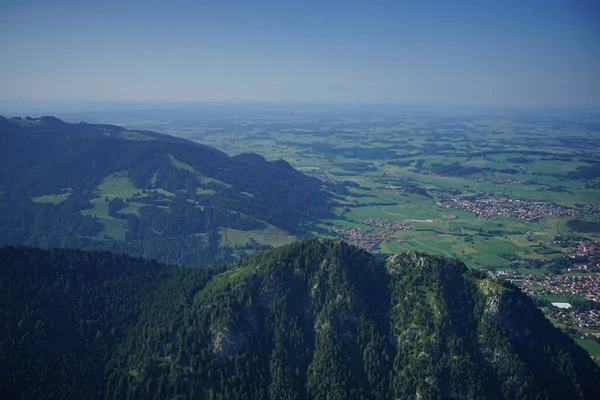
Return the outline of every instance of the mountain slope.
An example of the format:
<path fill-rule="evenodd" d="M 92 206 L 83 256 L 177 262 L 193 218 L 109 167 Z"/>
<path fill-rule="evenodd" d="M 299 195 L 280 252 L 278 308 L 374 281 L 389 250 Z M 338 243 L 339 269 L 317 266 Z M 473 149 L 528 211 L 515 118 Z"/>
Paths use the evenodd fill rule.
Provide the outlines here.
<path fill-rule="evenodd" d="M 181 287 L 198 284 L 208 279 L 212 271 L 208 269 L 187 269 L 166 266 L 153 261 L 105 252 L 91 252 L 63 249 L 42 250 L 28 247 L 4 247 L 0 249 L 1 289 L 0 297 L 2 328 L 0 335 L 1 358 L 0 367 L 0 397 L 5 398 L 41 398 L 100 398 L 105 386 L 104 365 L 118 346 L 127 338 L 132 326 L 138 323 L 157 295 L 164 302 L 187 294 Z"/>
<path fill-rule="evenodd" d="M 226 268 L 201 270 L 172 267 L 109 253 L 7 247 L 0 249 L 0 297 L 4 327 L 0 342 L 3 353 L 1 393 L 23 393 L 31 399 L 45 387 L 45 397 L 60 397 L 59 393 L 81 393 L 88 397 L 175 398 L 309 398 L 322 399 L 377 398 L 522 398 L 597 398 L 600 394 L 600 371 L 583 350 L 552 326 L 516 286 L 471 272 L 459 261 L 412 252 L 396 255 L 385 260 L 337 241 L 308 240 L 255 255 Z"/>
<path fill-rule="evenodd" d="M 145 131 L 132 131 L 109 125 L 69 124 L 52 117 L 7 119 L 0 116 L 0 213 L 2 217 L 0 243 L 99 248 L 128 252 L 172 262 L 200 265 L 228 260 L 231 252 L 220 248 L 219 231 L 225 228 L 248 231 L 271 228 L 290 234 L 303 235 L 316 218 L 330 217 L 330 195 L 321 189 L 319 181 L 298 172 L 284 161 L 268 162 L 259 155 L 243 155 L 231 157 L 215 149 L 182 139 Z"/>

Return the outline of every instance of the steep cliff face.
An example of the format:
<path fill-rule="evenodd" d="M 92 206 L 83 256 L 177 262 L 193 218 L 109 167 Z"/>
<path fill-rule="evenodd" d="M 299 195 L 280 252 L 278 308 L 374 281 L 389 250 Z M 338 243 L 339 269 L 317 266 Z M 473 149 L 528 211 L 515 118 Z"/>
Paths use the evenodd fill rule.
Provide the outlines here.
<path fill-rule="evenodd" d="M 60 258 L 40 249 L 2 251 L 2 304 L 14 304 L 7 313 L 11 328 L 2 338 L 2 346 L 15 354 L 34 350 L 22 346 L 19 318 L 36 310 L 35 318 L 49 325 L 60 324 L 75 340 L 58 343 L 42 329 L 36 332 L 35 343 L 39 348 L 60 349 L 72 356 L 89 347 L 85 362 L 96 367 L 82 376 L 92 376 L 94 380 L 80 380 L 78 392 L 92 397 L 171 398 L 212 398 L 333 399 L 534 398 L 600 398 L 600 371 L 573 341 L 554 328 L 516 287 L 469 270 L 460 261 L 414 252 L 395 255 L 383 260 L 351 246 L 335 241 L 308 240 L 254 256 L 224 269 L 201 272 L 165 266 L 165 274 L 155 263 L 146 275 L 141 260 L 121 256 L 107 257 L 105 253 L 65 252 Z M 85 290 L 86 301 L 67 318 L 53 321 L 53 307 L 62 304 L 58 298 L 77 299 Z M 40 370 L 21 363 L 22 358 L 11 358 L 3 373 L 17 373 L 35 382 Z M 26 288 L 44 295 L 33 304 L 9 288 L 26 278 Z M 118 289 L 106 298 L 104 287 L 120 287 L 135 286 L 135 297 L 119 299 Z M 8 380 L 14 393 L 32 393 L 29 387 L 18 387 L 19 376 Z M 74 383 L 65 384 L 47 383 L 50 388 L 63 388 Z M 36 353 L 42 365 L 50 360 Z M 115 312 L 102 312 L 111 303 Z M 82 267 L 82 263 L 94 264 L 94 269 Z M 39 300 L 47 305 L 39 311 Z"/>

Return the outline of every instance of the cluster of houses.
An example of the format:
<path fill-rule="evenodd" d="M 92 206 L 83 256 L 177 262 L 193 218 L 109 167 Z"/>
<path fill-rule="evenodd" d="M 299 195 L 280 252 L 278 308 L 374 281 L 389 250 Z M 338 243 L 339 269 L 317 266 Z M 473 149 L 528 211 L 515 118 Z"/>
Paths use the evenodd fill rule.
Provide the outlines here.
<path fill-rule="evenodd" d="M 587 204 L 587 203 L 582 205 L 582 209 L 587 212 L 595 215 L 600 216 L 600 204 Z"/>
<path fill-rule="evenodd" d="M 468 200 L 452 197 L 453 206 L 462 210 L 474 213 L 480 218 L 489 219 L 500 216 L 516 218 L 527 221 L 535 221 L 540 219 L 545 215 L 552 215 L 576 217 L 582 215 L 578 210 L 562 207 L 550 202 L 544 201 L 515 200 L 508 198 L 493 198 L 472 200 Z"/>
<path fill-rule="evenodd" d="M 575 311 L 571 311 L 568 309 L 557 307 L 558 308 L 553 308 L 545 315 L 549 318 L 558 323 L 568 326 L 591 329 L 600 329 L 600 310 Z"/>
<path fill-rule="evenodd" d="M 391 241 L 402 242 L 402 240 L 393 238 L 394 232 L 410 230 L 412 229 L 410 225 L 402 222 L 397 222 L 384 219 L 379 219 L 365 218 L 362 223 L 366 225 L 385 229 L 376 233 L 369 229 L 353 228 L 338 228 L 334 227 L 334 230 L 338 236 L 348 243 L 355 245 L 368 251 L 372 251 L 376 249 L 382 241 Z"/>
<path fill-rule="evenodd" d="M 587 240 L 578 242 L 576 252 L 569 254 L 570 259 L 581 258 L 586 258 L 590 259 L 590 262 L 584 265 L 585 269 L 591 268 L 595 266 L 600 268 L 600 261 L 597 259 L 600 259 L 600 247 L 598 247 L 597 241 L 592 242 Z"/>
<path fill-rule="evenodd" d="M 583 276 L 563 275 L 550 275 L 544 276 L 526 275 L 522 281 L 522 285 L 523 291 L 532 296 L 539 295 L 579 296 L 595 302 L 600 302 L 600 275 L 592 274 Z"/>
<path fill-rule="evenodd" d="M 600 268 L 600 262 L 595 262 L 591 263 L 583 263 L 573 264 L 573 267 L 569 267 L 568 270 L 570 272 L 579 272 L 594 271 L 598 271 Z"/>
<path fill-rule="evenodd" d="M 368 225 L 378 227 L 392 231 L 397 232 L 395 231 L 412 230 L 411 226 L 405 223 L 393 221 L 386 219 L 379 219 L 365 218 L 362 223 Z"/>
<path fill-rule="evenodd" d="M 369 251 L 375 250 L 379 244 L 379 240 L 373 236 L 371 232 L 358 228 L 334 228 L 336 234 L 342 239 L 348 243 Z"/>
<path fill-rule="evenodd" d="M 546 276 L 528 275 L 522 276 L 519 283 L 523 291 L 531 297 L 547 295 L 570 296 L 579 296 L 595 302 L 600 302 L 600 275 L 591 274 L 584 276 L 562 275 L 550 275 Z M 600 331 L 600 310 L 592 308 L 585 310 L 575 308 L 569 303 L 557 302 L 553 302 L 551 307 L 545 309 L 545 315 L 554 322 L 562 324 L 566 327 L 577 328 L 577 327 L 594 331 Z M 504 271 L 500 276 L 511 277 L 519 277 L 510 271 Z"/>
<path fill-rule="evenodd" d="M 515 271 L 510 270 L 506 269 L 508 270 L 494 270 L 496 271 L 488 270 L 487 272 L 490 277 L 495 278 L 499 278 L 503 279 L 508 280 L 514 283 L 518 283 L 522 281 L 523 279 L 523 275 Z"/>

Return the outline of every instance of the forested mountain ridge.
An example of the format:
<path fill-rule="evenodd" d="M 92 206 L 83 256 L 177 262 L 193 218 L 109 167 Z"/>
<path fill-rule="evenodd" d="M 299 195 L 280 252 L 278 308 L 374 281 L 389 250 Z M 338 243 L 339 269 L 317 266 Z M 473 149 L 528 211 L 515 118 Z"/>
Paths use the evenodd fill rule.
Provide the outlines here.
<path fill-rule="evenodd" d="M 13 399 L 17 393 L 32 399 L 43 393 L 45 398 L 248 398 L 295 399 L 482 398 L 530 399 L 598 398 L 600 394 L 600 371 L 585 352 L 544 318 L 528 297 L 511 284 L 472 271 L 456 260 L 413 252 L 400 254 L 384 259 L 337 241 L 306 240 L 252 256 L 224 268 L 188 269 L 105 252 L 5 247 L 0 249 L 0 299 L 3 330 L 0 337 L 2 353 L 0 396 Z"/>
<path fill-rule="evenodd" d="M 24 118 L 18 117 L 7 118 L 0 115 L 0 132 L 10 131 L 31 134 L 53 134 L 65 136 L 95 138 L 103 137 L 114 138 L 119 138 L 129 140 L 155 140 L 189 144 L 189 140 L 145 130 L 129 130 L 120 126 L 105 124 L 91 124 L 83 122 L 75 123 L 68 123 L 52 116 L 44 116 L 37 118 L 28 117 Z M 205 146 L 199 145 L 218 153 L 225 154 L 215 149 Z"/>
<path fill-rule="evenodd" d="M 288 234 L 303 235 L 316 218 L 331 216 L 330 194 L 322 189 L 320 181 L 298 172 L 283 160 L 268 162 L 260 155 L 243 155 L 231 157 L 213 148 L 182 139 L 147 131 L 133 131 L 110 125 L 70 124 L 53 117 L 7 119 L 0 116 L 0 157 L 2 164 L 0 171 L 0 244 L 22 244 L 45 246 L 100 248 L 142 255 L 166 261 L 195 265 L 204 265 L 231 260 L 232 250 L 222 243 L 220 233 L 224 228 L 241 231 L 269 229 Z M 255 243 L 249 247 L 263 248 Z"/>

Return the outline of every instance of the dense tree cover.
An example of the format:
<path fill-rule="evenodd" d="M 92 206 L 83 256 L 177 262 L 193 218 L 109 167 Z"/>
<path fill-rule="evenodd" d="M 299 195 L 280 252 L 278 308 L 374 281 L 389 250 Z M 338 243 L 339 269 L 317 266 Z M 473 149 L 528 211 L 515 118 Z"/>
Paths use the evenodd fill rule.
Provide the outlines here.
<path fill-rule="evenodd" d="M 459 162 L 454 162 L 450 164 L 433 163 L 431 166 L 433 170 L 436 174 L 452 176 L 465 176 L 474 174 L 482 170 L 478 167 L 471 166 L 467 167 L 462 166 Z"/>
<path fill-rule="evenodd" d="M 600 232 L 600 222 L 592 221 L 587 221 L 576 219 L 567 221 L 567 226 L 574 231 L 581 232 Z"/>
<path fill-rule="evenodd" d="M 0 394 L 5 398 L 69 397 L 104 398 L 270 398 L 274 399 L 447 398 L 491 398 L 530 399 L 598 398 L 600 394 L 600 372 L 583 349 L 549 323 L 529 299 L 510 283 L 494 280 L 451 259 L 411 252 L 384 259 L 337 241 L 307 240 L 253 256 L 226 267 L 199 270 L 168 266 L 112 253 L 4 247 L 0 251 L 0 300 L 3 325 L 0 341 L 4 356 L 0 371 Z"/>
<path fill-rule="evenodd" d="M 387 162 L 387 164 L 392 165 L 403 167 L 410 166 L 413 162 L 413 160 L 408 160 L 406 161 L 391 161 Z"/>
<path fill-rule="evenodd" d="M 137 324 L 149 322 L 147 312 L 153 303 L 158 301 L 172 304 L 189 301 L 189 291 L 203 284 L 215 270 L 189 269 L 168 266 L 140 258 L 134 258 L 112 253 L 61 249 L 43 250 L 25 247 L 2 247 L 0 251 L 0 306 L 0 314 L 3 328 L 0 334 L 1 361 L 0 366 L 0 396 L 5 399 L 20 398 L 104 398 L 106 382 L 104 367 L 117 349 L 129 340 L 137 340 L 131 334 L 131 328 Z"/>
<path fill-rule="evenodd" d="M 458 162 L 454 162 L 450 164 L 434 163 L 431 166 L 434 173 L 447 176 L 468 176 L 476 173 L 485 172 L 496 172 L 506 174 L 517 174 L 521 171 L 513 168 L 497 169 L 487 167 L 481 168 L 473 166 L 469 166 L 465 167 Z"/>
<path fill-rule="evenodd" d="M 353 162 L 351 163 L 339 163 L 339 162 L 335 164 L 335 166 L 355 173 L 361 174 L 361 173 L 377 171 L 379 169 L 372 164 L 368 163 Z"/>
<path fill-rule="evenodd" d="M 0 154 L 3 164 L 0 175 L 0 244 L 25 244 L 39 246 L 81 246 L 131 252 L 161 260 L 184 263 L 190 258 L 215 262 L 229 259 L 222 256 L 228 251 L 216 246 L 207 246 L 205 238 L 197 236 L 217 233 L 222 227 L 245 230 L 262 229 L 270 224 L 293 234 L 302 235 L 309 229 L 315 219 L 331 215 L 331 194 L 321 189 L 320 181 L 300 173 L 283 160 L 269 162 L 255 153 L 231 157 L 215 149 L 185 140 L 146 131 L 132 131 L 109 125 L 69 124 L 52 117 L 7 119 L 0 116 Z M 125 222 L 122 234 L 102 235 L 106 225 L 95 213 L 91 201 L 103 195 L 98 188 L 106 179 L 116 176 L 129 181 L 139 192 L 129 199 L 130 194 L 107 198 L 108 216 Z M 192 240 L 197 240 L 194 253 L 176 259 L 161 257 L 162 249 L 169 246 L 188 247 Z M 68 197 L 58 204 L 33 202 L 33 198 L 67 193 Z M 139 249 L 149 243 L 161 250 Z M 133 211 L 126 208 L 133 203 Z"/>
<path fill-rule="evenodd" d="M 520 163 L 518 164 L 525 163 L 532 163 L 536 160 L 531 158 L 520 156 L 517 157 L 508 157 L 507 160 L 508 162 L 515 163 Z"/>
<path fill-rule="evenodd" d="M 571 178 L 576 179 L 592 179 L 600 177 L 600 163 L 598 163 L 588 166 L 581 166 L 574 171 L 571 172 L 567 175 Z"/>
<path fill-rule="evenodd" d="M 108 212 L 109 216 L 116 218 L 121 218 L 124 216 L 117 213 L 128 206 L 127 205 L 123 200 L 123 199 L 119 197 L 115 197 L 113 200 L 109 201 L 108 198 L 105 198 L 105 201 L 109 203 L 108 206 Z"/>
<path fill-rule="evenodd" d="M 428 198 L 432 198 L 431 194 L 424 188 L 415 184 L 409 184 L 404 187 L 404 190 L 408 193 L 412 193 L 424 196 Z"/>

